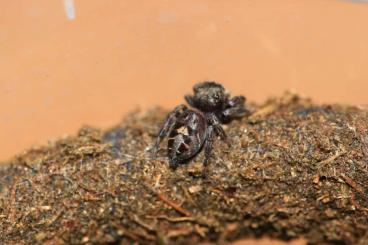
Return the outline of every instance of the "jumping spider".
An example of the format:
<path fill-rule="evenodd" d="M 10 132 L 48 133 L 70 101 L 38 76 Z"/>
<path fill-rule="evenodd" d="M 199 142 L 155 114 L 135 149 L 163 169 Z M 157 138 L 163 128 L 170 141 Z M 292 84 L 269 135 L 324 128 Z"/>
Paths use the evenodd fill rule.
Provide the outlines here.
<path fill-rule="evenodd" d="M 226 135 L 221 124 L 230 122 L 233 118 L 240 118 L 249 113 L 245 106 L 245 97 L 241 96 L 230 97 L 221 84 L 211 81 L 205 82 L 196 84 L 193 88 L 194 96 L 186 95 L 184 100 L 194 109 L 189 109 L 183 104 L 179 105 L 168 115 L 164 124 L 160 131 L 153 149 L 154 156 L 159 148 L 159 146 L 164 137 L 169 136 L 168 145 L 168 154 L 170 165 L 174 169 L 180 164 L 193 157 L 204 147 L 205 154 L 204 165 L 208 164 L 211 152 L 213 148 L 213 143 L 215 135 L 220 136 L 221 139 L 226 140 Z"/>

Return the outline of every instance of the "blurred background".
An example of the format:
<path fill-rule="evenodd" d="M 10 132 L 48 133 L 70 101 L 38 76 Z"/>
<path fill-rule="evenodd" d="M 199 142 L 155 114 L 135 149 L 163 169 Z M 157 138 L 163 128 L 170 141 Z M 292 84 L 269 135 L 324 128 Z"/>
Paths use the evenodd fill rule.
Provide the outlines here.
<path fill-rule="evenodd" d="M 267 97 L 280 95 L 286 90 L 293 90 L 320 103 L 367 104 L 368 78 L 368 5 L 365 1 L 323 0 L 273 0 L 243 0 L 129 1 L 95 0 L 19 0 L 15 1 L 1 1 L 0 32 L 0 161 L 4 161 L 35 144 L 44 144 L 47 140 L 74 133 L 84 124 L 105 128 L 113 126 L 128 112 L 138 108 L 161 106 L 169 109 L 182 102 L 184 94 L 188 93 L 195 82 L 206 80 L 217 80 L 234 94 L 244 94 L 250 101 L 263 102 Z"/>

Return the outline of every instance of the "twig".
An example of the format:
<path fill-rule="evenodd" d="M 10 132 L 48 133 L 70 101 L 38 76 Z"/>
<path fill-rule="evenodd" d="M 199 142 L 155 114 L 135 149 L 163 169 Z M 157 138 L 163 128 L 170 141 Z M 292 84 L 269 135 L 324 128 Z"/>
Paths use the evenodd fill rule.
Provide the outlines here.
<path fill-rule="evenodd" d="M 134 241 L 138 241 L 140 237 L 149 241 L 155 241 L 156 239 L 156 237 L 152 235 L 147 234 L 146 232 L 138 233 L 137 231 L 129 230 L 124 227 L 120 225 L 117 226 L 117 228 L 122 232 L 121 236 L 119 233 L 119 236 L 124 237 L 126 237 Z"/>
<path fill-rule="evenodd" d="M 339 157 L 345 154 L 347 152 L 345 151 L 340 151 L 342 152 L 337 151 L 334 155 L 326 159 L 321 161 L 316 164 L 318 169 L 319 168 L 320 168 L 325 166 L 329 164 Z"/>
<path fill-rule="evenodd" d="M 342 173 L 341 172 L 340 176 L 348 185 L 364 196 L 366 196 L 366 194 L 361 186 L 352 179 L 344 174 Z"/>
<path fill-rule="evenodd" d="M 189 217 L 192 216 L 193 216 L 191 212 L 182 207 L 177 203 L 174 201 L 169 199 L 168 197 L 161 193 L 157 191 L 153 188 L 147 183 L 144 183 L 143 185 L 156 195 L 160 200 L 164 202 L 171 207 L 181 214 L 182 214 Z"/>
<path fill-rule="evenodd" d="M 133 215 L 132 218 L 134 222 L 141 226 L 149 231 L 154 232 L 156 232 L 156 229 L 152 226 L 147 224 L 140 219 L 137 215 Z"/>
<path fill-rule="evenodd" d="M 147 218 L 151 218 L 162 219 L 172 222 L 191 222 L 196 221 L 198 220 L 193 217 L 171 217 L 163 215 L 159 216 L 147 216 Z"/>
<path fill-rule="evenodd" d="M 156 192 L 156 194 L 159 198 L 161 200 L 173 208 L 178 212 L 184 215 L 189 217 L 192 216 L 191 212 L 182 207 L 178 204 L 172 200 L 171 200 L 163 194 L 158 192 Z"/>
<path fill-rule="evenodd" d="M 13 184 L 11 188 L 10 195 L 10 203 L 9 208 L 10 206 L 9 215 L 9 220 L 13 223 L 15 220 L 16 214 L 16 210 L 15 206 L 16 202 L 16 189 L 19 181 L 19 177 L 15 177 L 14 180 Z"/>
<path fill-rule="evenodd" d="M 265 116 L 272 113 L 273 112 L 277 109 L 278 105 L 274 103 L 267 105 L 261 108 L 250 116 L 249 119 L 252 120 L 253 120 L 258 117 Z"/>
<path fill-rule="evenodd" d="M 53 216 L 49 219 L 42 220 L 38 223 L 36 224 L 39 225 L 45 225 L 50 226 L 56 222 L 64 213 L 64 209 L 63 209 L 61 210 L 60 210 Z"/>
<path fill-rule="evenodd" d="M 359 210 L 361 210 L 365 212 L 366 213 L 368 213 L 368 208 L 362 207 L 356 200 L 355 194 L 353 193 L 352 192 L 350 199 L 352 204 Z"/>

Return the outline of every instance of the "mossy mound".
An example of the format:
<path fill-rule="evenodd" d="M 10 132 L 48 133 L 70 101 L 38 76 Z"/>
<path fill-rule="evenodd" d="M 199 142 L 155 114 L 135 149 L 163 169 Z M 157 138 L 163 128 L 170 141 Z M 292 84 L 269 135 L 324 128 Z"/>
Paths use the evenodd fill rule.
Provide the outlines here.
<path fill-rule="evenodd" d="M 98 243 L 129 244 L 133 242 L 146 243 L 158 243 L 193 244 L 206 241 L 225 242 L 247 237 L 268 236 L 287 240 L 303 236 L 309 243 L 368 244 L 368 111 L 359 108 L 334 105 L 319 106 L 295 96 L 288 95 L 253 107 L 253 116 L 225 125 L 228 142 L 216 140 L 210 166 L 203 168 L 203 152 L 176 170 L 169 169 L 164 143 L 156 159 L 152 159 L 150 149 L 167 112 L 160 109 L 130 114 L 116 127 L 107 131 L 89 128 L 82 128 L 77 136 L 61 139 L 44 147 L 34 148 L 8 162 L 0 171 L 0 239 L 3 244 L 21 243 L 32 244 L 94 244 Z"/>

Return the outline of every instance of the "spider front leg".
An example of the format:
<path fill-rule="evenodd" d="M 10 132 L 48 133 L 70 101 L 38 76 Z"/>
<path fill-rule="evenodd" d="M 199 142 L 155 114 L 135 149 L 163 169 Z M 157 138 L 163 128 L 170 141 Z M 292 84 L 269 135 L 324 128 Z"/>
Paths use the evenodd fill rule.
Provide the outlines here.
<path fill-rule="evenodd" d="M 208 129 L 205 143 L 204 148 L 205 155 L 204 164 L 206 166 L 208 165 L 211 154 L 213 148 L 214 134 L 214 130 L 213 126 L 209 126 Z"/>
<path fill-rule="evenodd" d="M 208 123 L 213 127 L 213 129 L 218 136 L 223 140 L 226 140 L 226 134 L 222 127 L 220 122 L 217 116 L 213 113 L 209 113 L 206 115 Z"/>
<path fill-rule="evenodd" d="M 229 98 L 228 104 L 230 107 L 239 106 L 244 106 L 246 99 L 244 96 L 236 96 L 232 97 L 230 100 Z"/>
<path fill-rule="evenodd" d="M 195 107 L 194 103 L 194 99 L 193 96 L 189 95 L 187 95 L 184 97 L 186 101 L 191 107 Z"/>
<path fill-rule="evenodd" d="M 228 108 L 223 111 L 222 114 L 222 119 L 227 122 L 234 118 L 240 118 L 246 115 L 250 114 L 250 112 L 244 106 L 246 98 L 242 96 L 235 96 L 228 101 Z"/>
<path fill-rule="evenodd" d="M 184 105 L 179 105 L 170 113 L 168 115 L 163 126 L 160 131 L 158 136 L 157 137 L 155 145 L 154 144 L 152 152 L 153 156 L 155 156 L 158 150 L 160 144 L 163 139 L 164 138 L 171 133 L 172 130 L 177 121 L 177 117 L 183 112 L 187 110 L 187 107 Z"/>
<path fill-rule="evenodd" d="M 216 135 L 220 136 L 221 140 L 226 140 L 226 135 L 217 117 L 214 113 L 210 113 L 206 115 L 207 120 L 209 125 L 207 131 L 206 139 L 204 147 L 205 154 L 204 165 L 206 166 L 208 165 L 211 154 L 213 148 L 213 144 L 215 136 Z"/>

